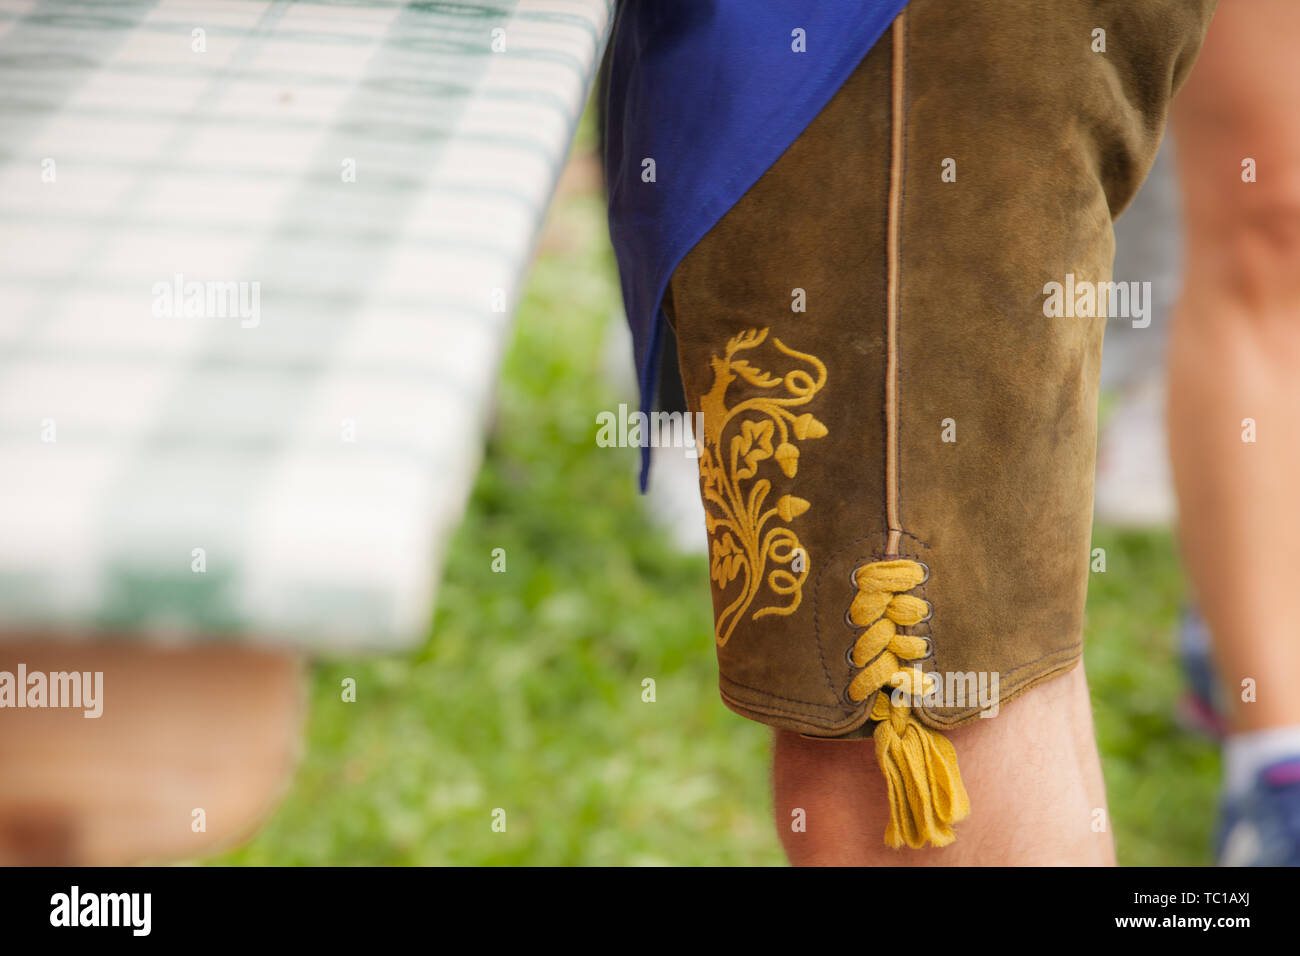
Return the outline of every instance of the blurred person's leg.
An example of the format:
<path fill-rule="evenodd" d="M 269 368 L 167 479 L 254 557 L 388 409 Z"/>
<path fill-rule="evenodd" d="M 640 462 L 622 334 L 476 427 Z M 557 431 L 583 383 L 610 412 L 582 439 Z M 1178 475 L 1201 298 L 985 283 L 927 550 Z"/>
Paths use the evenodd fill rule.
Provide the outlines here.
<path fill-rule="evenodd" d="M 690 407 L 704 415 L 701 485 L 707 515 L 722 697 L 733 710 L 777 728 L 778 816 L 804 809 L 808 834 L 786 835 L 794 859 L 825 862 L 1111 862 L 1112 852 L 1080 656 L 1090 545 L 1098 370 L 1106 313 L 1079 296 L 1110 281 L 1114 218 L 1128 204 L 1155 156 L 1170 98 L 1189 68 L 1214 3 L 1080 4 L 1045 9 L 1037 3 L 963 4 L 915 0 L 803 135 L 677 266 L 666 299 Z M 882 822 L 888 846 L 943 847 L 969 831 L 971 846 L 900 855 L 878 847 Z"/>
<path fill-rule="evenodd" d="M 1187 265 L 1184 292 L 1171 332 L 1170 437 L 1180 504 L 1180 527 L 1187 563 L 1215 641 L 1226 679 L 1235 684 L 1248 677 L 1257 683 L 1257 702 L 1244 704 L 1239 693 L 1232 694 L 1232 726 L 1241 731 L 1300 722 L 1300 643 L 1288 624 L 1300 618 L 1300 588 L 1294 587 L 1300 560 L 1300 394 L 1300 66 L 1293 55 L 1300 36 L 1300 6 L 1285 0 L 1224 0 L 1201 59 L 1174 111 L 1187 224 Z M 1258 181 L 1242 182 L 1242 163 L 1248 157 L 1257 163 Z M 1245 441 L 1243 419 L 1256 422 L 1256 441 Z"/>
<path fill-rule="evenodd" d="M 1186 563 L 1212 637 L 1225 692 L 1230 734 L 1224 746 L 1229 796 L 1251 790 L 1259 773 L 1276 762 L 1300 758 L 1300 640 L 1293 623 L 1300 618 L 1300 495 L 1300 246 L 1300 68 L 1294 55 L 1300 38 L 1300 6 L 1288 0 L 1223 0 L 1198 64 L 1173 110 L 1186 220 L 1186 279 L 1170 340 L 1170 443 L 1179 502 L 1179 526 Z M 1255 167 L 1254 182 L 1243 181 L 1247 160 Z"/>
<path fill-rule="evenodd" d="M 11 701 L 0 713 L 0 864 L 115 865 L 197 858 L 252 834 L 286 789 L 299 752 L 305 704 L 304 666 L 296 655 L 232 646 L 160 648 L 131 643 L 0 642 L 0 673 L 36 675 L 81 673 L 98 691 L 94 707 L 65 708 L 45 706 L 16 708 Z"/>

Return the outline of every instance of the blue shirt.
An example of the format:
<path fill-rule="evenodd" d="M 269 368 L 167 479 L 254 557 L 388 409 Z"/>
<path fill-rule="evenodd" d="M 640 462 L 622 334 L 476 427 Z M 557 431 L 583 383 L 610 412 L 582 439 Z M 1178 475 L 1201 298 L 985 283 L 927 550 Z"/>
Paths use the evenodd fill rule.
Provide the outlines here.
<path fill-rule="evenodd" d="M 636 359 L 642 411 L 648 412 L 655 395 L 662 322 L 661 302 L 670 276 L 685 255 L 785 151 L 840 88 L 908 0 L 622 0 L 612 38 L 607 83 L 605 169 L 609 193 L 609 222 Z M 641 488 L 648 479 L 649 448 L 642 448 Z"/>

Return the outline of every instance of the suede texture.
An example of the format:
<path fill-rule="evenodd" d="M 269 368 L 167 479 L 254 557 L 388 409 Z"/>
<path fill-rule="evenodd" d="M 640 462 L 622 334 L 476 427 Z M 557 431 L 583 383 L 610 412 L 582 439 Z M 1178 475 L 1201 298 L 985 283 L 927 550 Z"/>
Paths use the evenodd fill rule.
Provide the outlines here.
<path fill-rule="evenodd" d="M 1045 284 L 1110 281 L 1114 219 L 1132 198 L 1154 159 L 1172 95 L 1189 71 L 1212 14 L 1214 0 L 1080 0 L 1076 2 L 915 0 L 808 129 L 677 267 L 665 301 L 689 407 L 704 412 L 707 441 L 701 465 L 709 532 L 722 699 L 753 720 L 815 736 L 852 738 L 869 734 L 871 700 L 852 702 L 845 691 L 857 670 L 848 656 L 861 629 L 847 620 L 857 566 L 887 557 L 887 235 L 895 228 L 899 252 L 896 321 L 899 554 L 926 563 L 930 578 L 913 593 L 932 604 L 932 617 L 909 631 L 929 637 L 933 655 L 922 666 L 940 673 L 998 673 L 999 705 L 1078 663 L 1089 565 L 1098 372 L 1106 317 L 1045 317 Z M 921 720 L 938 729 L 978 718 L 980 704 L 945 701 L 915 709 Z M 892 92 L 901 76 L 904 108 L 901 157 L 894 154 Z M 895 72 L 893 32 L 902 28 L 905 53 Z M 901 188 L 898 219 L 889 215 L 891 181 Z M 1093 52 L 1096 28 L 1105 29 L 1106 52 Z M 791 310 L 797 288 L 806 296 L 806 312 Z M 948 159 L 955 160 L 956 182 L 940 177 Z"/>

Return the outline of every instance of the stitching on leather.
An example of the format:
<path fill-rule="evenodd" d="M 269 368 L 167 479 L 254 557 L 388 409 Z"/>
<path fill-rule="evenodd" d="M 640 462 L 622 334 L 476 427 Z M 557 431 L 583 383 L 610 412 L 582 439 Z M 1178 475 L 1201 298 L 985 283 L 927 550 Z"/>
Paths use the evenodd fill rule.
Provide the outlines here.
<path fill-rule="evenodd" d="M 751 691 L 769 699 L 801 704 L 826 710 L 843 712 L 847 715 L 856 712 L 847 709 L 842 706 L 838 707 L 795 698 L 786 697 L 744 684 L 720 672 L 720 677 L 728 683 L 736 687 Z"/>
<path fill-rule="evenodd" d="M 835 736 L 842 736 L 860 727 L 861 723 L 854 723 L 852 718 L 847 718 L 839 723 L 828 726 L 815 723 L 805 715 L 798 712 L 785 710 L 778 707 L 761 707 L 757 705 L 749 705 L 744 701 L 731 696 L 722 691 L 722 698 L 743 711 L 762 714 L 766 716 L 785 715 L 796 719 L 796 722 L 818 731 L 838 731 L 836 735 L 830 736 L 826 739 L 835 739 Z"/>
<path fill-rule="evenodd" d="M 1008 692 L 999 694 L 999 705 L 1009 704 L 1023 692 L 1042 682 L 1064 673 L 1078 663 L 1079 658 L 1072 654 L 1047 670 L 1015 683 Z M 969 709 L 953 714 L 942 714 L 930 709 L 922 708 L 923 712 L 937 723 L 946 726 L 952 726 L 970 716 L 981 712 L 980 708 Z"/>

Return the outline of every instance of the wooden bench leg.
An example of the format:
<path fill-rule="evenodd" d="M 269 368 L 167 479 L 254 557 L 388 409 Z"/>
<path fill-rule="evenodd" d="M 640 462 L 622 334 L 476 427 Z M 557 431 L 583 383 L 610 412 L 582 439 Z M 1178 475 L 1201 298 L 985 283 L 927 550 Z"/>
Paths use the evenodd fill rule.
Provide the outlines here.
<path fill-rule="evenodd" d="M 0 860 L 0 864 L 108 865 L 192 859 L 231 845 L 252 834 L 286 790 L 299 753 L 306 704 L 305 667 L 297 654 L 215 645 L 166 649 L 139 644 L 0 641 Z M 78 708 L 48 706 L 18 708 L 2 695 L 6 673 L 13 689 L 22 664 L 30 690 L 34 674 L 102 673 L 102 715 L 94 719 Z"/>

